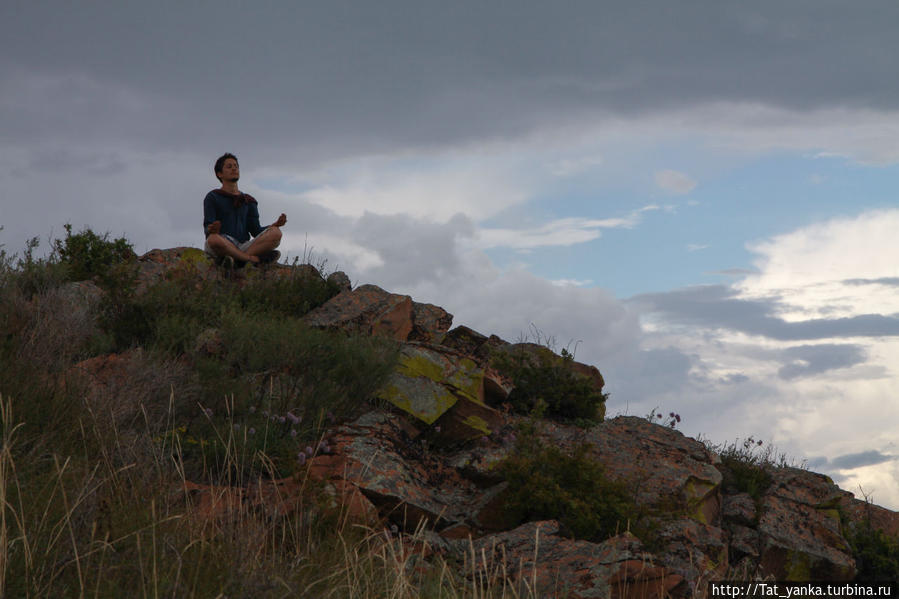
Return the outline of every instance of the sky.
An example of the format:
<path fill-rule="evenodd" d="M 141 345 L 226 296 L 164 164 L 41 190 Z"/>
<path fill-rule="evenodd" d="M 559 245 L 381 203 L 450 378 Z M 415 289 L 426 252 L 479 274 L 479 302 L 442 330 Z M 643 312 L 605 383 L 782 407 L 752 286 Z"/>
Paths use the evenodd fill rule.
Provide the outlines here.
<path fill-rule="evenodd" d="M 881 505 L 899 510 L 899 166 L 899 3 L 890 1 L 758 0 L 507 2 L 360 1 L 302 2 L 51 2 L 7 0 L 0 7 L 0 238 L 7 252 L 21 251 L 28 239 L 61 237 L 66 223 L 129 238 L 137 251 L 202 244 L 202 197 L 218 184 L 211 165 L 226 150 L 240 157 L 242 190 L 257 197 L 264 224 L 287 213 L 282 249 L 286 258 L 309 256 L 349 275 L 354 284 L 371 283 L 446 308 L 460 324 L 510 340 L 539 340 L 575 351 L 577 360 L 597 365 L 607 381 L 609 415 L 677 412 L 683 433 L 721 445 L 753 437 Z"/>

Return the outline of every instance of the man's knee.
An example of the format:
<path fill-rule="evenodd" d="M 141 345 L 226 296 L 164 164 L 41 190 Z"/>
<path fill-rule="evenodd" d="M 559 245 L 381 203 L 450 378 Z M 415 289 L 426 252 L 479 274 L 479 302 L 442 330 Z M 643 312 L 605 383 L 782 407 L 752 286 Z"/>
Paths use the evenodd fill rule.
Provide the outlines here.
<path fill-rule="evenodd" d="M 271 237 L 271 239 L 276 242 L 279 243 L 282 237 L 282 234 L 280 228 L 274 225 L 267 227 L 266 233 Z"/>
<path fill-rule="evenodd" d="M 212 234 L 207 237 L 206 242 L 209 247 L 215 250 L 220 250 L 224 248 L 228 242 L 224 237 L 219 234 Z"/>

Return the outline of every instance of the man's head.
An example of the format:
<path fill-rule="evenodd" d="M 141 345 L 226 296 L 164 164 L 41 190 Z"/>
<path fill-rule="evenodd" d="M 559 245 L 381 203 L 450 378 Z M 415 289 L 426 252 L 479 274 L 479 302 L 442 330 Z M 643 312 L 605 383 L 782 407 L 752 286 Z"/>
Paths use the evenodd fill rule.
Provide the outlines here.
<path fill-rule="evenodd" d="M 214 172 L 219 181 L 224 182 L 223 176 L 230 181 L 236 182 L 239 178 L 239 166 L 236 156 L 230 153 L 225 153 L 216 160 L 214 167 Z"/>

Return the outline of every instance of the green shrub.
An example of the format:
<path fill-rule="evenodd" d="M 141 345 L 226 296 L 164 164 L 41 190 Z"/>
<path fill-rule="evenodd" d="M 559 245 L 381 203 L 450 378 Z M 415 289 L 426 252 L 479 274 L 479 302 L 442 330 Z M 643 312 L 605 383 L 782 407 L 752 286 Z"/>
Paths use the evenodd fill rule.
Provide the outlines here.
<path fill-rule="evenodd" d="M 771 486 L 773 479 L 768 469 L 774 465 L 772 458 L 773 446 L 769 445 L 766 449 L 762 449 L 763 442 L 750 436 L 741 443 L 735 442 L 722 446 L 712 446 L 712 450 L 717 452 L 721 459 L 722 487 L 725 492 L 732 493 L 747 493 L 757 502 L 761 500 L 762 496 Z"/>
<path fill-rule="evenodd" d="M 55 240 L 53 246 L 59 261 L 67 267 L 70 280 L 75 281 L 87 280 L 96 277 L 104 278 L 117 265 L 133 262 L 136 258 L 131 244 L 124 238 L 120 238 L 110 241 L 108 232 L 101 237 L 88 228 L 76 234 L 72 234 L 72 224 L 65 224 L 66 236 L 64 240 Z"/>
<path fill-rule="evenodd" d="M 205 413 L 189 400 L 176 417 L 186 425 L 185 434 L 198 451 L 186 450 L 186 459 L 202 458 L 207 465 L 224 465 L 228 458 L 228 438 L 237 433 L 249 454 L 264 453 L 270 462 L 265 468 L 273 472 L 260 472 L 261 465 L 254 466 L 248 473 L 285 476 L 296 468 L 298 451 L 309 445 L 316 447 L 325 426 L 358 416 L 392 370 L 398 350 L 389 340 L 369 337 L 349 337 L 341 333 L 309 328 L 297 318 L 278 319 L 268 315 L 230 311 L 223 314 L 217 332 L 221 342 L 221 355 L 195 356 L 194 365 L 201 394 L 197 399 Z"/>
<path fill-rule="evenodd" d="M 607 478 L 601 464 L 590 457 L 588 444 L 580 445 L 571 456 L 554 446 L 544 445 L 527 426 L 518 436 L 512 454 L 498 466 L 498 470 L 508 483 L 506 513 L 512 526 L 525 522 L 543 519 L 557 519 L 566 532 L 575 538 L 599 541 L 629 529 L 639 536 L 648 532 L 643 513 L 636 505 L 624 484 Z"/>
<path fill-rule="evenodd" d="M 857 570 L 855 582 L 892 582 L 899 581 L 899 538 L 889 535 L 883 531 L 872 527 L 870 521 L 866 520 L 861 523 L 849 526 L 846 536 L 852 550 Z"/>
<path fill-rule="evenodd" d="M 603 420 L 605 402 L 607 395 L 598 390 L 593 381 L 575 371 L 572 354 L 563 348 L 560 357 L 545 347 L 537 347 L 535 351 L 527 351 L 523 345 L 510 350 L 501 350 L 494 355 L 492 364 L 498 371 L 512 380 L 514 388 L 507 399 L 517 413 L 532 413 L 537 416 L 547 415 L 566 419 L 596 422 Z"/>
<path fill-rule="evenodd" d="M 201 278 L 190 268 L 172 270 L 167 279 L 156 282 L 140 293 L 135 293 L 133 285 L 121 284 L 110 290 L 102 302 L 100 322 L 106 333 L 106 345 L 109 351 L 120 351 L 136 345 L 152 347 L 173 354 L 191 351 L 197 335 L 204 329 L 221 327 L 223 314 L 241 312 L 247 314 L 264 315 L 275 320 L 300 317 L 324 303 L 340 291 L 321 278 L 298 269 L 288 275 L 266 276 L 252 269 L 243 282 Z"/>

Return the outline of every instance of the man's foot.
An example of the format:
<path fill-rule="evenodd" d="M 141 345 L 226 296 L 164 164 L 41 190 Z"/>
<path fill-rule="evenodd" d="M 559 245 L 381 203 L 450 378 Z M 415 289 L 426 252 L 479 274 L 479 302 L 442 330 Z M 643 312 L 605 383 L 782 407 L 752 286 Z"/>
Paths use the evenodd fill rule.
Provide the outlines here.
<path fill-rule="evenodd" d="M 268 264 L 277 262 L 280 258 L 281 254 L 279 250 L 272 250 L 259 256 L 259 264 Z"/>

